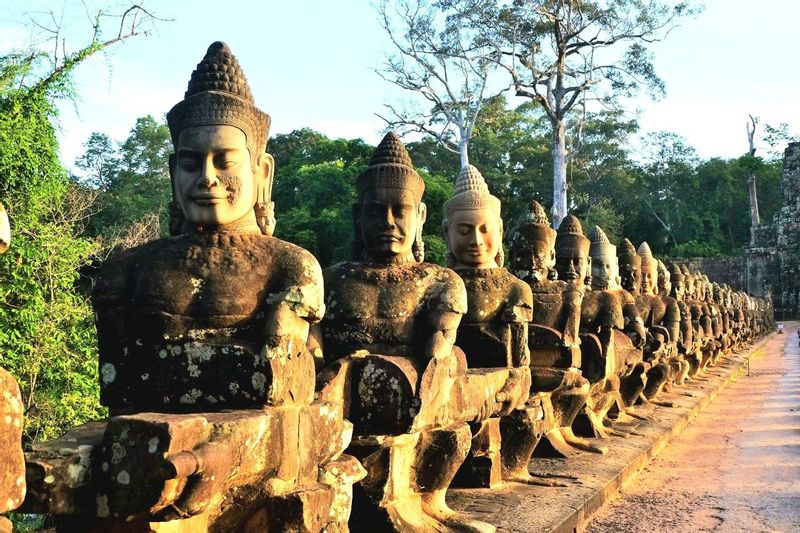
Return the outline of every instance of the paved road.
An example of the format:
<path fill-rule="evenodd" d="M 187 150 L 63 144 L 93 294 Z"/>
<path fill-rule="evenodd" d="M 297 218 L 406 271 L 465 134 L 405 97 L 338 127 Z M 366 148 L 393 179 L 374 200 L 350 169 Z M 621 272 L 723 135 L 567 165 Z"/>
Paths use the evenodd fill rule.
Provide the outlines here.
<path fill-rule="evenodd" d="M 647 467 L 624 487 L 619 498 L 598 512 L 586 528 L 586 533 L 649 532 L 800 532 L 800 350 L 797 333 L 798 323 L 786 323 L 785 334 L 775 336 L 766 344 L 763 356 L 752 360 L 750 377 L 742 377 L 730 385 Z"/>

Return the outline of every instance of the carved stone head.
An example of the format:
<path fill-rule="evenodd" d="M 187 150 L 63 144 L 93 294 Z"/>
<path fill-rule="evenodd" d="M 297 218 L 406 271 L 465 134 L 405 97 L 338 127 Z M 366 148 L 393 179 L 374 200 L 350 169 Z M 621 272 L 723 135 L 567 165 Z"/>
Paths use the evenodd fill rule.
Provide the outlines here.
<path fill-rule="evenodd" d="M 669 270 L 662 260 L 657 260 L 657 264 L 658 280 L 657 285 L 658 289 L 658 293 L 664 296 L 668 296 L 671 292 L 672 288 L 671 275 Z"/>
<path fill-rule="evenodd" d="M 358 198 L 353 208 L 355 235 L 353 254 L 355 260 L 391 263 L 422 262 L 424 258 L 424 245 L 422 239 L 422 228 L 427 216 L 426 206 L 421 200 L 426 185 L 415 169 L 405 147 L 396 134 L 390 132 L 383 139 L 373 154 L 369 166 L 357 177 L 356 186 Z"/>
<path fill-rule="evenodd" d="M 595 226 L 590 236 L 591 278 L 591 285 L 593 290 L 604 290 L 613 289 L 619 287 L 620 282 L 619 273 L 619 265 L 616 253 L 617 250 L 615 245 L 611 244 L 606 234 L 599 226 Z"/>
<path fill-rule="evenodd" d="M 0 204 L 0 253 L 4 253 L 8 248 L 10 244 L 11 237 L 10 230 L 10 226 L 8 216 L 3 204 Z"/>
<path fill-rule="evenodd" d="M 589 254 L 590 240 L 585 237 L 579 220 L 574 215 L 566 215 L 558 229 L 555 246 L 556 254 L 556 269 L 561 280 L 580 285 L 584 284 L 591 268 L 591 258 Z"/>
<path fill-rule="evenodd" d="M 456 268 L 496 268 L 503 265 L 502 233 L 503 229 L 500 201 L 489 193 L 488 187 L 481 173 L 473 165 L 467 165 L 458 176 L 453 197 L 444 204 L 443 234 L 448 247 L 448 266 Z"/>
<path fill-rule="evenodd" d="M 641 278 L 640 289 L 642 294 L 651 295 L 656 294 L 658 279 L 658 265 L 657 261 L 653 256 L 649 246 L 647 242 L 642 242 L 637 252 L 640 258 L 641 270 Z"/>
<path fill-rule="evenodd" d="M 527 212 L 510 233 L 509 240 L 510 269 L 518 277 L 529 282 L 538 282 L 548 280 L 556 277 L 555 266 L 555 248 L 556 232 L 550 225 L 549 219 L 545 210 L 537 201 L 532 201 Z"/>
<path fill-rule="evenodd" d="M 672 289 L 669 295 L 673 297 L 677 300 L 682 302 L 686 295 L 685 280 L 685 276 L 679 264 L 675 263 L 671 263 L 669 268 L 670 276 L 671 274 Z"/>
<path fill-rule="evenodd" d="M 638 294 L 640 289 L 641 277 L 641 259 L 631 241 L 625 238 L 620 245 L 618 257 L 621 281 L 622 287 L 633 294 Z"/>
<path fill-rule="evenodd" d="M 274 228 L 273 206 L 270 200 L 275 161 L 265 150 L 271 117 L 256 108 L 249 86 L 240 66 L 227 44 L 215 41 L 192 74 L 184 99 L 169 111 L 167 119 L 175 152 L 169 160 L 173 194 L 170 229 L 172 234 L 181 233 L 187 224 L 201 230 L 210 229 L 257 230 L 270 235 Z"/>
<path fill-rule="evenodd" d="M 681 265 L 681 270 L 684 275 L 685 290 L 685 294 L 687 299 L 696 299 L 695 294 L 696 294 L 695 287 L 695 279 L 688 269 L 686 264 Z"/>

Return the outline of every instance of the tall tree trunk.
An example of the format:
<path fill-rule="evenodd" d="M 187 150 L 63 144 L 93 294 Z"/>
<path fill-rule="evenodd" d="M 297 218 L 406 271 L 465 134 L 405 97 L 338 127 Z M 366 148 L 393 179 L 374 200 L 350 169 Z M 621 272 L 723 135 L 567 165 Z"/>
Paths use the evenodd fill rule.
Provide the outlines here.
<path fill-rule="evenodd" d="M 551 210 L 553 227 L 557 229 L 563 219 L 567 214 L 567 154 L 565 125 L 563 120 L 555 120 L 553 124 L 552 153 L 553 157 L 553 205 Z"/>
<path fill-rule="evenodd" d="M 751 246 L 755 245 L 754 239 L 756 226 L 760 223 L 760 216 L 758 206 L 757 195 L 756 178 L 755 174 L 751 171 L 748 176 L 747 182 L 750 202 L 751 222 Z M 756 119 L 751 115 L 749 115 L 750 121 L 747 125 L 747 132 L 749 148 L 749 155 L 754 157 L 756 150 L 754 143 L 754 136 L 756 128 Z"/>
<path fill-rule="evenodd" d="M 459 153 L 460 159 L 461 169 L 465 169 L 469 165 L 468 146 L 468 140 L 464 139 L 459 141 Z"/>

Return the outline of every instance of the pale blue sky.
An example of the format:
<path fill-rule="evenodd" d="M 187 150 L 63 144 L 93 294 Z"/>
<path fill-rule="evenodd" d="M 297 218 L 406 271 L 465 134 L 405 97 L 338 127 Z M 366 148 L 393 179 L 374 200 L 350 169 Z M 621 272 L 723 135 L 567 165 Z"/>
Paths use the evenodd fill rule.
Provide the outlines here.
<path fill-rule="evenodd" d="M 408 96 L 374 74 L 388 48 L 371 0 L 263 0 L 259 1 L 149 0 L 144 5 L 173 21 L 161 23 L 150 37 L 134 39 L 79 67 L 75 81 L 80 99 L 76 106 L 65 106 L 61 119 L 62 160 L 70 166 L 82 150 L 81 145 L 92 131 L 102 131 L 122 141 L 138 117 L 149 113 L 161 117 L 183 94 L 190 74 L 212 41 L 226 40 L 244 68 L 259 107 L 271 114 L 273 134 L 308 126 L 333 137 L 361 137 L 370 142 L 377 142 L 383 122 L 375 116 L 385 101 L 398 101 Z M 645 131 L 668 130 L 682 135 L 704 156 L 738 156 L 746 150 L 745 123 L 749 112 L 770 123 L 788 122 L 794 131 L 800 130 L 800 72 L 795 63 L 800 44 L 800 3 L 790 0 L 707 0 L 704 12 L 695 19 L 685 21 L 665 42 L 655 45 L 656 69 L 667 85 L 667 97 L 656 104 L 642 99 L 640 122 Z M 79 0 L 0 0 L 0 53 L 28 44 L 36 30 L 28 24 L 25 13 L 65 7 L 64 23 L 73 49 L 87 42 L 91 29 Z M 85 0 L 92 11 L 108 2 Z"/>

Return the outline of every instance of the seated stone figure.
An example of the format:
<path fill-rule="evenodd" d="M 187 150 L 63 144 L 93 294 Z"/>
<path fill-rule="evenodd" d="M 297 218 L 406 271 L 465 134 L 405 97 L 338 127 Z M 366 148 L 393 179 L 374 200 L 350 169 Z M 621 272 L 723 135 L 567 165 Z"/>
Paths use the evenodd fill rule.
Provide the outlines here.
<path fill-rule="evenodd" d="M 632 295 L 619 286 L 619 263 L 616 253 L 616 248 L 609 240 L 601 228 L 595 225 L 588 248 L 591 262 L 591 291 L 586 294 L 581 313 L 581 336 L 584 345 L 590 344 L 590 340 L 600 345 L 600 356 L 591 370 L 586 360 L 583 365 L 584 373 L 592 384 L 592 391 L 584 412 L 590 424 L 589 430 L 602 437 L 605 433 L 604 420 L 609 410 L 615 408 L 620 411 L 633 404 L 645 386 L 647 368 L 643 365 L 641 348 L 645 340 L 645 331 Z M 580 233 L 580 223 L 575 219 L 570 225 L 576 227 L 575 233 Z"/>
<path fill-rule="evenodd" d="M 698 366 L 701 359 L 699 348 L 700 344 L 700 339 L 696 337 L 696 328 L 693 320 L 691 303 L 687 298 L 687 287 L 686 276 L 681 264 L 673 263 L 670 267 L 671 281 L 672 289 L 670 295 L 678 302 L 679 310 L 681 315 L 680 336 L 678 346 L 679 352 L 690 367 L 686 372 L 687 376 Z"/>
<path fill-rule="evenodd" d="M 544 208 L 534 200 L 528 212 L 510 233 L 510 270 L 530 286 L 533 294 L 533 310 L 528 339 L 531 355 L 531 370 L 532 376 L 531 399 L 541 402 L 544 412 L 544 438 L 536 450 L 537 455 L 571 456 L 579 450 L 602 452 L 607 449 L 574 435 L 572 425 L 586 401 L 590 384 L 581 374 L 581 349 L 579 335 L 580 313 L 585 290 L 583 282 L 569 282 L 557 279 L 556 264 L 556 232 L 551 226 Z"/>
<path fill-rule="evenodd" d="M 642 242 L 637 252 L 641 260 L 641 282 L 639 290 L 635 297 L 636 304 L 647 331 L 647 341 L 644 347 L 644 360 L 650 363 L 651 367 L 647 372 L 647 384 L 643 393 L 648 400 L 654 398 L 669 380 L 673 380 L 682 367 L 676 362 L 671 363 L 679 333 L 680 313 L 677 303 L 674 299 L 657 295 L 658 283 L 658 261 L 654 258 L 647 242 Z"/>
<path fill-rule="evenodd" d="M 691 321 L 685 309 L 685 304 L 672 296 L 672 274 L 669 267 L 661 260 L 657 260 L 658 266 L 657 272 L 658 278 L 657 289 L 657 293 L 665 302 L 674 301 L 678 312 L 678 330 L 677 335 L 670 347 L 672 351 L 669 356 L 672 369 L 672 374 L 668 383 L 668 388 L 673 384 L 683 384 L 690 369 L 690 365 L 685 359 L 683 355 L 686 351 L 681 348 L 683 345 L 683 339 L 687 337 L 691 342 Z M 688 337 L 686 336 L 688 330 Z"/>
<path fill-rule="evenodd" d="M 25 495 L 26 488 L 25 481 L 25 467 L 22 449 L 23 406 L 18 385 L 9 372 L 0 367 L 0 424 L 4 424 L 0 434 L 0 514 L 13 510 L 21 504 Z M 9 221 L 4 206 L 0 203 L 0 254 L 4 253 L 9 247 L 11 240 Z M 11 523 L 0 515 L 0 531 L 11 531 Z"/>
<path fill-rule="evenodd" d="M 530 389 L 530 356 L 528 346 L 528 323 L 531 319 L 532 303 L 531 288 L 503 267 L 501 202 L 490 193 L 483 177 L 477 169 L 471 165 L 462 170 L 457 180 L 454 196 L 444 204 L 443 230 L 448 247 L 448 264 L 463 279 L 466 289 L 468 308 L 458 328 L 456 344 L 465 352 L 469 374 L 494 372 L 498 368 L 513 368 L 510 378 L 499 394 L 507 399 L 501 412 L 485 414 L 492 416 L 472 424 L 473 442 L 469 457 L 462 466 L 455 481 L 460 484 L 494 486 L 502 480 L 531 481 L 527 463 L 541 434 L 540 408 L 525 408 Z"/>
<path fill-rule="evenodd" d="M 37 447 L 28 457 L 29 480 L 43 478 L 30 498 L 30 509 L 69 515 L 88 529 L 94 519 L 123 520 L 126 527 L 156 527 L 148 524 L 178 520 L 184 530 L 317 530 L 346 526 L 350 485 L 364 472 L 353 457 L 340 455 L 347 444 L 348 429 L 339 404 L 314 401 L 315 364 L 306 347 L 309 326 L 320 319 L 324 310 L 321 268 L 309 252 L 271 236 L 270 195 L 274 160 L 265 150 L 271 117 L 257 109 L 240 65 L 225 43 L 213 43 L 191 77 L 185 97 L 166 115 L 176 153 L 169 159 L 174 202 L 171 227 L 180 234 L 135 247 L 109 259 L 100 270 L 93 295 L 100 347 L 101 401 L 114 416 L 107 421 L 78 428 L 63 438 Z"/>
<path fill-rule="evenodd" d="M 508 381 L 509 371 L 492 374 L 477 382 L 490 398 L 466 398 L 466 362 L 462 352 L 453 348 L 459 321 L 467 310 L 466 291 L 460 277 L 452 270 L 424 262 L 422 227 L 426 217 L 426 207 L 422 200 L 425 184 L 413 167 L 406 149 L 394 133 L 387 134 L 376 149 L 368 166 L 355 180 L 358 198 L 353 210 L 355 237 L 353 260 L 324 269 L 326 316 L 312 334 L 311 347 L 320 350 L 330 365 L 317 375 L 320 399 L 343 402 L 344 414 L 354 425 L 354 438 L 349 450 L 361 460 L 369 474 L 354 490 L 354 509 L 351 526 L 364 529 L 437 530 L 450 527 L 469 527 L 469 521 L 452 512 L 445 503 L 445 492 L 469 450 L 472 437 L 467 421 L 479 420 L 498 408 L 495 396 Z"/>
<path fill-rule="evenodd" d="M 701 289 L 698 285 L 698 280 L 694 273 L 690 272 L 687 265 L 683 264 L 681 268 L 684 275 L 684 280 L 686 296 L 686 301 L 691 313 L 694 340 L 696 348 L 695 357 L 689 360 L 691 365 L 690 376 L 697 377 L 702 371 L 709 357 L 709 351 L 713 342 L 709 310 L 704 300 L 697 298 Z"/>

